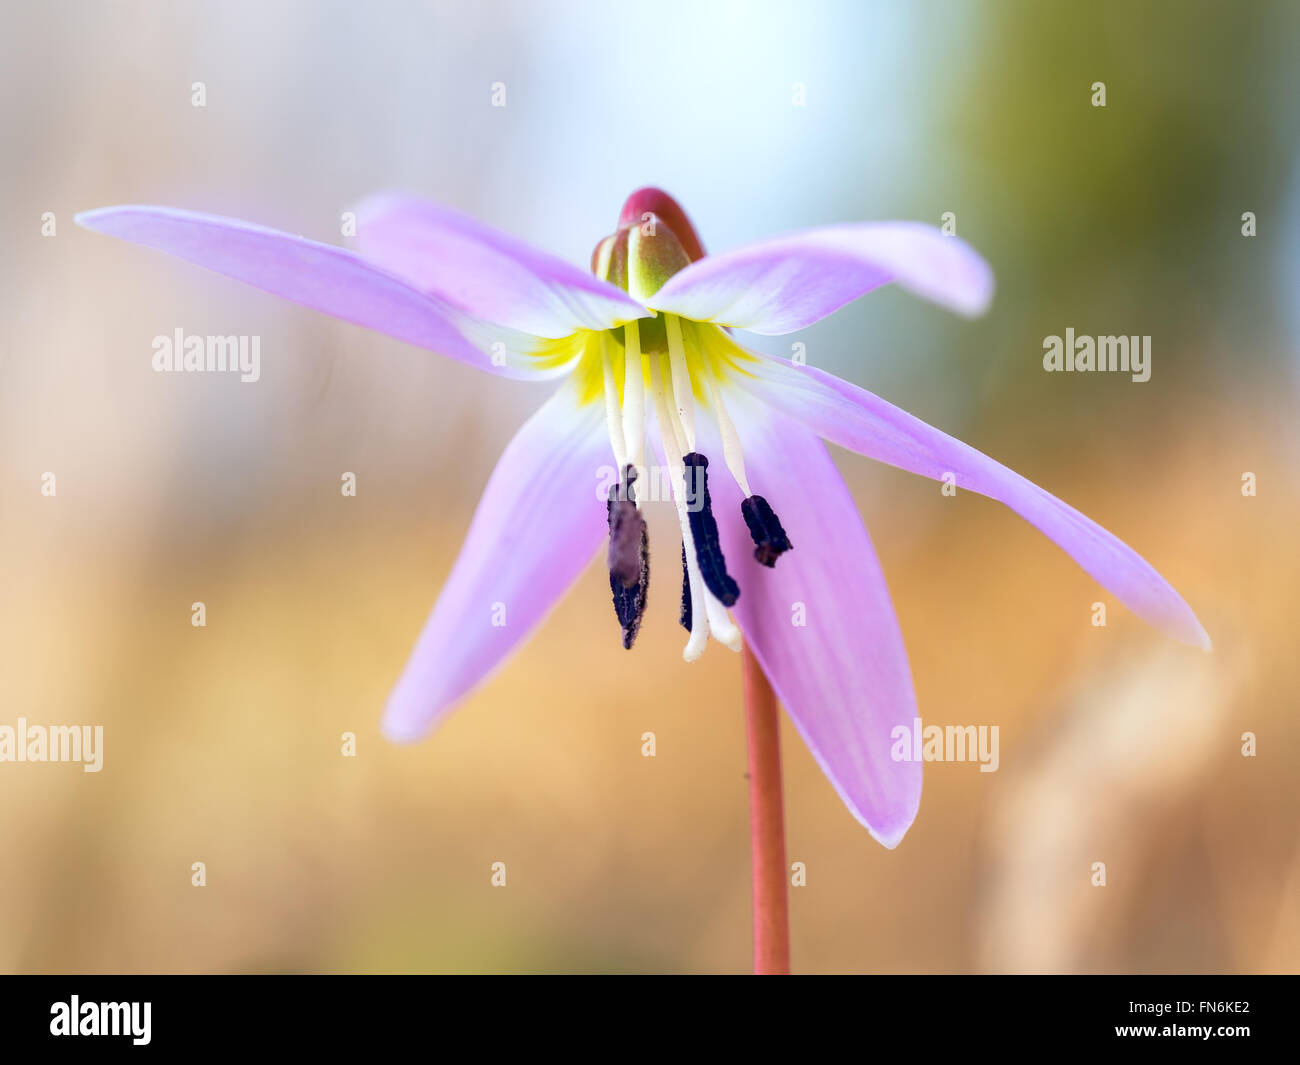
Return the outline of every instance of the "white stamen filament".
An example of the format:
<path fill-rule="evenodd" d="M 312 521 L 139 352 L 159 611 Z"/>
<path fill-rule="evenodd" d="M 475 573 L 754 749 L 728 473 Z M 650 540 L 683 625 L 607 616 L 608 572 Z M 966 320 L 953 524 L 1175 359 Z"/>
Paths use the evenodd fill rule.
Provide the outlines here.
<path fill-rule="evenodd" d="M 738 652 L 741 648 L 741 634 L 724 605 L 705 585 L 700 571 L 686 506 L 685 464 L 682 457 L 686 450 L 686 432 L 673 418 L 674 406 L 679 414 L 683 403 L 670 403 L 662 383 L 670 377 L 661 367 L 652 367 L 652 383 L 665 451 L 670 468 L 686 552 L 687 571 L 692 601 L 692 636 L 683 654 L 686 661 L 694 661 L 704 650 L 705 638 L 701 637 L 696 648 L 697 634 L 707 625 L 705 632 L 732 651 Z M 678 383 L 675 379 L 670 382 L 671 391 L 676 392 Z M 664 430 L 665 420 L 671 423 L 671 432 Z M 693 426 L 690 447 L 694 451 Z"/>
<path fill-rule="evenodd" d="M 671 370 L 672 390 L 678 417 L 684 437 L 685 453 L 696 451 L 696 441 L 694 417 L 694 402 L 680 321 L 676 315 L 664 315 Z"/>
<path fill-rule="evenodd" d="M 741 632 L 730 616 L 724 605 L 706 587 L 704 590 L 706 610 L 711 634 L 713 638 L 733 652 L 739 652 L 741 648 Z"/>
<path fill-rule="evenodd" d="M 703 654 L 711 627 L 705 597 L 708 593 L 700 572 L 686 507 L 685 472 L 681 450 L 674 431 L 672 415 L 665 395 L 657 360 L 651 359 L 651 388 L 662 441 L 672 480 L 673 491 L 685 553 L 687 576 L 692 608 L 692 619 L 690 635 L 682 654 L 685 661 L 693 662 Z"/>
<path fill-rule="evenodd" d="M 753 494 L 748 483 L 741 446 L 738 434 L 724 407 L 720 391 L 710 366 L 704 373 L 708 392 L 721 437 L 725 463 L 747 499 Z"/>
<path fill-rule="evenodd" d="M 625 446 L 625 432 L 619 407 L 617 391 L 607 337 L 602 334 L 599 339 L 601 355 L 607 429 L 619 474 L 620 482 L 628 462 L 628 453 Z"/>
<path fill-rule="evenodd" d="M 622 420 L 625 450 L 629 460 L 640 472 L 644 472 L 645 419 L 645 406 L 646 402 L 638 322 L 634 320 L 625 324 L 625 363 Z"/>
<path fill-rule="evenodd" d="M 665 413 L 668 421 L 667 429 L 673 438 L 679 456 L 684 455 L 690 451 L 685 432 L 676 411 L 675 404 L 669 400 L 672 390 L 670 375 L 670 366 L 667 356 L 660 355 L 652 358 L 652 363 L 657 362 L 658 379 L 657 388 L 657 397 L 663 397 L 665 402 Z"/>

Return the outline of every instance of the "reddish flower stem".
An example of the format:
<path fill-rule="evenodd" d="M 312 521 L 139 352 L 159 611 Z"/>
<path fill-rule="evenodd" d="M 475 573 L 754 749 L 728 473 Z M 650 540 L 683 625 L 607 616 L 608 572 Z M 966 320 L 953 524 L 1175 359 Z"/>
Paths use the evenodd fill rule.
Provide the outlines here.
<path fill-rule="evenodd" d="M 778 709 L 776 697 L 756 657 L 746 645 L 743 649 L 743 687 L 747 727 L 753 904 L 754 967 L 755 975 L 789 975 L 789 929 Z"/>

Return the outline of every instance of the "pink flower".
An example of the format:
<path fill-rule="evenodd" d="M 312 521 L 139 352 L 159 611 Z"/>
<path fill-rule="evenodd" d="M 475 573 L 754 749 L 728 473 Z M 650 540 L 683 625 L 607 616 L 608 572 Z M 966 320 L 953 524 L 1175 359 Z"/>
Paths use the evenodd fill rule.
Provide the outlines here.
<path fill-rule="evenodd" d="M 990 301 L 994 282 L 988 265 L 962 241 L 915 222 L 854 223 L 808 229 L 709 257 L 676 201 L 656 189 L 642 189 L 628 198 L 615 233 L 597 245 L 590 274 L 443 207 L 398 197 L 373 198 L 360 212 L 358 253 L 233 220 L 158 207 L 117 206 L 78 215 L 80 225 L 162 250 L 305 305 L 504 376 L 564 382 L 513 438 L 488 482 L 459 558 L 388 702 L 383 727 L 397 741 L 421 737 L 501 662 L 544 616 L 606 542 L 612 591 L 625 647 L 635 639 L 649 577 L 642 504 L 652 484 L 647 445 L 664 458 L 681 522 L 686 659 L 698 657 L 710 636 L 735 649 L 743 633 L 804 740 L 849 809 L 883 845 L 895 847 L 916 816 L 922 767 L 890 759 L 892 730 L 917 716 L 907 657 L 884 579 L 866 530 L 822 439 L 907 470 L 998 499 L 1041 530 L 1131 610 L 1178 640 L 1209 649 L 1209 638 L 1184 600 L 1146 561 L 1100 526 L 999 463 L 850 383 L 822 371 L 750 351 L 733 339 L 731 328 L 769 335 L 797 331 L 889 281 L 964 315 L 978 315 Z M 622 471 L 603 506 L 594 491 L 600 467 Z M 507 603 L 510 624 L 493 625 L 490 604 Z M 679 554 L 666 554 L 674 588 Z"/>

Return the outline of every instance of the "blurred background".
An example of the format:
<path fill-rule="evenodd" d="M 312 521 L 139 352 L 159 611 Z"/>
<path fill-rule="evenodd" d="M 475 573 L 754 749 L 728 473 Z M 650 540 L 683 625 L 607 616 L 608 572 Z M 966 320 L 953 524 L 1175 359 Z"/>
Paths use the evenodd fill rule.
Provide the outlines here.
<path fill-rule="evenodd" d="M 918 821 L 896 852 L 885 851 L 850 817 L 787 722 L 784 730 L 789 858 L 807 863 L 807 887 L 792 891 L 793 965 L 800 972 L 1293 972 L 1300 968 L 1300 726 L 1296 722 L 1300 199 L 1300 7 L 1286 3 L 597 3 L 6 3 L 0 40 L 0 204 L 8 246 L 0 262 L 0 722 L 103 724 L 105 768 L 0 763 L 0 970 L 28 972 L 471 971 L 745 971 L 750 966 L 747 814 L 739 660 L 720 648 L 686 667 L 671 594 L 654 595 L 634 657 L 620 650 L 604 573 L 594 566 L 516 657 L 424 743 L 399 749 L 378 735 L 379 712 L 451 564 L 496 455 L 549 387 L 502 381 L 151 252 L 76 229 L 74 212 L 113 203 L 157 203 L 227 214 L 343 245 L 339 217 L 371 190 L 420 192 L 584 265 L 633 187 L 657 183 L 681 199 L 711 250 L 801 226 L 845 220 L 956 216 L 957 232 L 988 256 L 999 282 L 992 313 L 970 323 L 888 288 L 798 335 L 760 343 L 846 376 L 993 455 L 1095 518 L 1145 555 L 1187 598 L 1216 642 L 1212 656 L 1172 643 L 1125 611 L 1052 544 L 1002 506 L 837 451 L 888 574 L 927 723 L 1000 725 L 1001 767 L 930 764 Z M 152 372 L 152 338 L 176 329 L 262 337 L 262 380 Z M 1152 335 L 1152 379 L 1042 372 L 1043 337 L 1078 333 Z M 508 887 L 490 887 L 492 862 L 507 862 Z M 640 757 L 642 732 L 657 733 L 657 758 Z M 357 497 L 340 496 L 342 472 L 357 474 Z M 207 887 L 190 886 L 193 862 L 206 862 Z"/>

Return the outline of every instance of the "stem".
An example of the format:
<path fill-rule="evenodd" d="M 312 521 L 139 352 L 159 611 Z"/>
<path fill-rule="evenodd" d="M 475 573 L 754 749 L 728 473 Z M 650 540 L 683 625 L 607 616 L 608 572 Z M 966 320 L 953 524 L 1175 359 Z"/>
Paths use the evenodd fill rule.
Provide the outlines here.
<path fill-rule="evenodd" d="M 742 652 L 744 694 L 748 747 L 751 853 L 753 896 L 754 971 L 756 975 L 789 975 L 789 930 L 778 710 L 775 694 L 756 657 L 746 645 Z"/>

